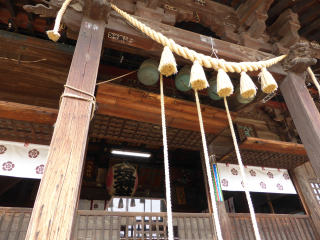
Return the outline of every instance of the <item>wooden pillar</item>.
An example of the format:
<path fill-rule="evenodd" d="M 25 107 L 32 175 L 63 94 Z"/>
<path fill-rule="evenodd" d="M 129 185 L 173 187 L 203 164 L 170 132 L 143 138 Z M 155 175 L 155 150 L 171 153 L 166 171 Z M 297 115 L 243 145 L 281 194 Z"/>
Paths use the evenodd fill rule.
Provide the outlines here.
<path fill-rule="evenodd" d="M 204 179 L 204 181 L 206 192 L 207 201 L 209 213 L 213 213 L 211 200 L 210 197 L 208 181 L 208 177 L 207 176 L 205 162 L 204 155 L 203 151 L 200 151 L 201 162 L 202 164 L 202 168 Z"/>
<path fill-rule="evenodd" d="M 225 208 L 224 202 L 220 201 L 217 202 L 217 207 L 220 224 L 221 229 L 223 238 L 225 240 L 232 240 L 229 216 L 228 215 Z M 209 193 L 208 178 L 206 172 L 204 154 L 202 151 L 200 153 L 203 171 L 205 187 L 206 189 L 206 193 L 208 204 L 209 213 L 213 213 L 212 205 Z M 213 156 L 213 149 L 211 144 L 208 146 L 209 156 Z M 211 218 L 214 218 L 213 214 Z M 213 224 L 215 224 L 214 221 Z"/>
<path fill-rule="evenodd" d="M 84 157 L 88 131 L 92 108 L 92 103 L 87 101 L 68 97 L 64 97 L 62 100 L 55 128 L 50 147 L 44 174 L 42 178 L 30 221 L 27 233 L 26 239 L 30 240 L 41 239 L 53 239 L 60 240 L 71 239 L 73 223 L 76 216 L 78 198 Z M 105 26 L 105 22 L 101 20 L 92 20 L 86 17 L 83 17 L 78 39 L 67 81 L 67 85 L 77 88 L 89 93 L 93 94 L 94 92 Z M 66 87 L 64 92 L 88 98 L 88 96 Z"/>
<path fill-rule="evenodd" d="M 308 155 L 311 164 L 318 178 L 320 178 L 320 116 L 319 111 L 316 107 L 309 93 L 305 83 L 306 74 L 306 70 L 310 65 L 315 64 L 316 60 L 311 57 L 312 53 L 308 43 L 298 43 L 291 47 L 288 55 L 283 64 L 284 69 L 287 70 L 287 76 L 284 81 L 280 84 L 280 88 L 291 115 Z"/>

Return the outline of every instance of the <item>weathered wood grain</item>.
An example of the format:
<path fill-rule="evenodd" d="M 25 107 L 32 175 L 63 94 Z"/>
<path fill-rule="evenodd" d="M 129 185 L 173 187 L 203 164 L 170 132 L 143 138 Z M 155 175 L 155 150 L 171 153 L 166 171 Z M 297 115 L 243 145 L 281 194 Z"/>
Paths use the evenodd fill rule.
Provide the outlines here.
<path fill-rule="evenodd" d="M 292 178 L 293 181 L 296 187 L 298 193 L 301 199 L 306 212 L 311 218 L 315 226 L 319 226 L 320 224 L 320 206 L 317 200 L 314 196 L 313 191 L 313 190 L 310 185 L 309 179 L 314 179 L 314 174 L 307 171 L 306 165 L 310 165 L 311 164 L 307 163 L 294 169 L 290 171 Z M 316 234 L 320 236 L 320 231 L 319 227 L 316 227 Z M 303 225 L 307 223 L 302 223 L 302 225 L 304 229 L 309 229 Z M 309 230 L 307 230 L 307 236 L 310 235 Z M 310 169 L 310 166 L 307 168 Z"/>
<path fill-rule="evenodd" d="M 303 75 L 288 72 L 288 76 L 285 79 L 280 86 L 283 95 L 295 125 L 301 138 L 309 158 L 312 166 L 318 178 L 320 178 L 320 163 L 319 159 L 320 153 L 320 116 L 319 112 L 314 103 L 309 93 L 304 81 Z"/>
<path fill-rule="evenodd" d="M 262 139 L 258 138 L 247 137 L 241 144 L 241 148 L 247 149 L 258 150 L 267 151 L 297 155 L 307 155 L 304 145 L 295 143 L 283 142 L 279 141 Z"/>
<path fill-rule="evenodd" d="M 5 118 L 24 121 L 25 121 L 48 124 L 53 125 L 56 121 L 58 110 L 49 108 L 46 108 L 29 105 L 10 102 L 0 101 L 0 118 Z"/>
<path fill-rule="evenodd" d="M 257 221 L 259 230 L 260 236 L 262 240 L 303 240 L 310 239 L 314 240 L 319 239 L 316 231 L 311 225 L 309 216 L 305 215 L 279 214 L 256 214 Z M 238 240 L 242 239 L 244 240 L 255 239 L 252 234 L 252 229 L 252 225 L 250 215 L 246 213 L 227 213 L 228 216 L 230 219 L 231 224 L 232 222 L 231 229 L 233 232 L 233 239 Z M 245 222 L 248 223 L 245 227 Z M 250 225 L 250 228 L 247 226 Z"/>
<path fill-rule="evenodd" d="M 160 102 L 159 95 L 145 91 L 114 84 L 103 84 L 98 87 L 97 96 L 97 100 L 100 104 L 97 113 L 113 116 L 136 120 L 158 124 L 161 122 L 160 113 Z M 197 112 L 195 103 L 169 97 L 165 97 L 166 109 L 166 115 L 168 126 L 200 132 L 200 129 L 197 117 Z M 206 133 L 215 134 L 219 133 L 224 128 L 228 126 L 226 114 L 224 110 L 204 105 L 202 105 L 203 119 Z M 231 113 L 233 120 L 236 115 L 235 113 Z"/>
<path fill-rule="evenodd" d="M 41 182 L 27 233 L 26 239 L 70 239 L 77 206 L 79 188 L 89 124 L 92 106 L 90 102 L 69 98 L 63 98 L 60 109 L 56 126 L 51 143 L 44 175 Z M 78 41 L 68 77 L 67 84 L 74 87 L 88 92 L 93 93 L 97 75 L 104 31 L 105 23 L 101 21 L 95 21 L 84 18 L 82 24 Z M 73 90 L 65 89 L 65 93 L 79 94 Z M 96 28 L 91 27 L 95 24 Z M 89 97 L 83 94 L 84 97 Z"/>

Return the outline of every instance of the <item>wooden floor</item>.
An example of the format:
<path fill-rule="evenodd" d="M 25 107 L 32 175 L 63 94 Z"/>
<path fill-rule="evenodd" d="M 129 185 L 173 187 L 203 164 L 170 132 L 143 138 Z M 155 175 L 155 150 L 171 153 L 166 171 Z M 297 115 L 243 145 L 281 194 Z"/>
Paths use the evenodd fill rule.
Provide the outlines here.
<path fill-rule="evenodd" d="M 74 234 L 72 239 L 79 240 L 136 240 L 167 239 L 167 225 L 166 213 L 144 213 L 122 212 L 90 211 L 79 210 L 75 226 Z M 262 240 L 315 240 L 319 239 L 309 216 L 305 215 L 275 214 L 256 214 L 260 233 Z M 211 214 L 205 213 L 173 213 L 173 218 L 174 234 L 175 240 L 208 240 L 216 239 L 214 235 L 214 229 Z M 6 208 L 2 207 L 0 210 L 0 240 L 24 240 L 26 235 L 32 209 L 22 208 Z M 232 240 L 255 240 L 251 220 L 249 214 L 229 213 L 232 232 Z"/>

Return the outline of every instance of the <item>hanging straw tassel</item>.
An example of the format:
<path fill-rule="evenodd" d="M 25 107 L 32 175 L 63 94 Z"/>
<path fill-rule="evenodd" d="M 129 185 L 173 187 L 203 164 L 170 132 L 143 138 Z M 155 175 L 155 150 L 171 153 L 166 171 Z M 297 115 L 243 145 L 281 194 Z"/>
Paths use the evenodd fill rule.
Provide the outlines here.
<path fill-rule="evenodd" d="M 229 77 L 225 71 L 223 69 L 219 69 L 218 71 L 217 80 L 217 92 L 220 97 L 224 97 L 229 96 L 233 93 L 234 89 L 233 85 Z"/>
<path fill-rule="evenodd" d="M 196 60 L 195 60 L 191 69 L 190 78 L 190 83 L 192 87 L 195 91 L 201 90 L 208 87 L 209 85 L 204 71 L 202 67 L 198 61 Z"/>
<path fill-rule="evenodd" d="M 240 83 L 240 92 L 243 98 L 251 98 L 256 95 L 256 90 L 257 88 L 250 77 L 248 76 L 246 72 L 241 72 Z"/>
<path fill-rule="evenodd" d="M 65 0 L 56 17 L 54 29 L 46 32 L 49 38 L 50 39 L 56 42 L 57 41 L 58 41 L 60 37 L 59 30 L 62 17 L 67 7 L 72 0 Z"/>
<path fill-rule="evenodd" d="M 261 79 L 261 84 L 262 90 L 263 92 L 268 94 L 277 90 L 278 86 L 275 80 L 268 70 L 266 68 L 262 68 L 260 73 L 259 76 Z"/>
<path fill-rule="evenodd" d="M 159 65 L 159 69 L 158 69 L 163 76 L 164 74 L 167 78 L 169 76 L 177 73 L 177 65 L 173 54 L 169 47 L 165 46 L 161 56 L 160 64 Z"/>

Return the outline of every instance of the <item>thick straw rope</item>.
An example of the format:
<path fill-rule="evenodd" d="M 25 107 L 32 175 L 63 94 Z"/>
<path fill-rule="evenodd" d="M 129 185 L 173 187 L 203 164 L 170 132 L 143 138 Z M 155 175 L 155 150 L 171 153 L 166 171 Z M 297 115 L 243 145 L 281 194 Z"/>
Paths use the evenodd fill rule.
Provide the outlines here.
<path fill-rule="evenodd" d="M 247 188 L 247 181 L 246 176 L 244 170 L 244 168 L 241 157 L 237 141 L 230 114 L 227 102 L 226 97 L 224 97 L 224 101 L 227 113 L 229 123 L 233 140 L 240 169 L 240 172 L 243 180 L 245 193 L 246 195 L 252 221 L 256 240 L 261 240 L 254 210 L 250 194 Z"/>
<path fill-rule="evenodd" d="M 169 169 L 168 151 L 167 138 L 166 130 L 165 113 L 164 99 L 163 88 L 163 77 L 161 73 L 160 74 L 160 82 L 161 102 L 161 112 L 162 124 L 163 144 L 164 160 L 165 170 L 165 174 L 166 194 L 167 206 L 168 226 L 168 234 L 169 240 L 174 240 L 173 235 L 173 231 L 172 212 L 171 197 Z"/>
<path fill-rule="evenodd" d="M 308 66 L 307 70 L 311 77 L 314 83 L 318 90 L 319 95 L 320 93 L 320 86 L 311 68 L 309 67 Z"/>
<path fill-rule="evenodd" d="M 199 99 L 197 90 L 196 92 L 195 90 L 195 95 L 199 120 L 200 127 L 202 139 L 204 156 L 209 186 L 209 189 L 211 201 L 213 209 L 213 212 L 216 229 L 218 240 L 223 240 L 221 230 L 218 214 L 217 206 L 215 196 L 214 190 L 213 181 L 210 169 L 210 163 L 209 159 L 207 146 L 204 129 Z"/>
<path fill-rule="evenodd" d="M 54 29 L 50 31 L 47 31 L 48 36 L 51 40 L 56 41 L 60 38 L 60 34 L 58 33 L 60 29 L 60 25 L 62 17 L 65 12 L 67 7 L 71 2 L 73 0 L 65 0 L 63 4 L 58 13 L 56 17 Z"/>
<path fill-rule="evenodd" d="M 216 70 L 222 69 L 226 72 L 236 72 L 240 73 L 242 71 L 246 72 L 249 71 L 256 71 L 265 67 L 268 67 L 284 59 L 287 55 L 283 55 L 269 60 L 256 62 L 242 62 L 238 63 L 232 62 L 226 62 L 225 60 L 221 59 L 212 58 L 212 57 L 201 54 L 175 43 L 172 39 L 169 39 L 160 33 L 157 32 L 148 27 L 129 15 L 118 8 L 115 5 L 111 4 L 112 8 L 116 11 L 133 25 L 139 29 L 148 36 L 157 42 L 165 46 L 169 47 L 171 51 L 183 57 L 192 61 L 198 60 L 201 65 L 207 68 L 212 68 Z"/>

